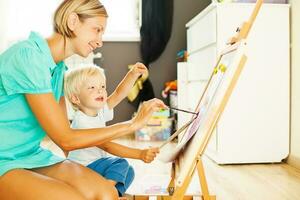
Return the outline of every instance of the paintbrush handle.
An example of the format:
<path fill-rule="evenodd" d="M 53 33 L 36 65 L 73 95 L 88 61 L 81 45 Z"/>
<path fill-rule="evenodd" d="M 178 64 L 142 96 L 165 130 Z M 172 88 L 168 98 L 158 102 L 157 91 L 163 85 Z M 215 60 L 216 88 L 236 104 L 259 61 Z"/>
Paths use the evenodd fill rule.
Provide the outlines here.
<path fill-rule="evenodd" d="M 170 109 L 179 111 L 183 112 L 197 115 L 198 113 L 186 110 L 180 109 L 179 108 L 169 107 Z"/>
<path fill-rule="evenodd" d="M 162 144 L 161 144 L 159 148 L 161 148 L 166 145 L 166 144 L 170 142 L 176 137 L 183 131 L 193 122 L 195 118 L 192 119 L 185 124 L 174 133 Z"/>

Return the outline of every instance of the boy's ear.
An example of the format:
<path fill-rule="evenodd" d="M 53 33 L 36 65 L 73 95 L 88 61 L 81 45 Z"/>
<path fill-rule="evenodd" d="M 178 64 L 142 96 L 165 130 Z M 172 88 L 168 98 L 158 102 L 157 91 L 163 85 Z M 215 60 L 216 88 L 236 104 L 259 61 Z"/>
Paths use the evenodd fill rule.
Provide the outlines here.
<path fill-rule="evenodd" d="M 76 105 L 80 105 L 80 99 L 76 96 L 78 95 L 72 94 L 70 99 L 71 103 L 72 103 Z"/>
<path fill-rule="evenodd" d="M 73 12 L 73 13 L 70 14 L 68 18 L 67 24 L 70 30 L 73 31 L 74 31 L 76 27 L 79 22 L 79 18 L 77 14 Z"/>

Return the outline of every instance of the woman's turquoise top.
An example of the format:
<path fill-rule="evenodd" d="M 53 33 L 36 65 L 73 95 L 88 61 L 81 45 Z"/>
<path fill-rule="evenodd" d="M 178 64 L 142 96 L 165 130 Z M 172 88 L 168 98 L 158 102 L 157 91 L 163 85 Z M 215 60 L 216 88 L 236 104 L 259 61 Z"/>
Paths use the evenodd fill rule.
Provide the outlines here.
<path fill-rule="evenodd" d="M 67 68 L 63 62 L 56 64 L 53 59 L 46 40 L 42 38 L 36 33 L 32 32 L 27 40 L 17 43 L 0 55 L 0 176 L 12 169 L 20 168 L 29 169 L 51 165 L 63 161 L 64 159 L 54 155 L 53 153 L 40 147 L 40 142 L 45 136 L 45 132 L 37 120 L 34 114 L 31 110 L 27 102 L 24 94 L 34 94 L 53 93 L 57 103 L 63 94 L 63 76 Z"/>

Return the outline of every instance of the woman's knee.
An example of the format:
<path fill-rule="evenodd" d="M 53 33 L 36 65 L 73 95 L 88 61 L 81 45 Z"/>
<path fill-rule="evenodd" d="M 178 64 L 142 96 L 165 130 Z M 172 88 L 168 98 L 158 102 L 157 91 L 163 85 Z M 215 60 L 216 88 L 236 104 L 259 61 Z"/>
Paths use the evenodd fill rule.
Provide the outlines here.
<path fill-rule="evenodd" d="M 53 176 L 53 177 L 62 181 L 70 185 L 82 194 L 86 199 L 93 200 L 104 200 L 108 199 L 112 200 L 118 198 L 118 194 L 115 188 L 110 184 L 100 175 L 94 171 L 87 168 L 81 165 L 68 161 L 66 161 L 55 168 L 45 171 L 44 169 L 43 173 Z"/>
<path fill-rule="evenodd" d="M 118 194 L 115 188 L 110 184 L 109 184 L 107 180 L 97 173 L 85 167 L 81 166 L 71 166 L 75 163 L 69 163 L 70 168 L 69 172 L 74 168 L 79 168 L 75 172 L 71 173 L 69 177 L 67 182 L 74 187 L 77 188 L 84 197 L 90 200 L 111 200 L 118 199 Z"/>
<path fill-rule="evenodd" d="M 94 177 L 88 176 L 84 177 L 80 177 L 81 181 L 76 180 L 75 182 L 69 185 L 71 185 L 77 189 L 77 190 L 85 199 L 90 200 L 113 200 L 118 199 L 118 193 L 116 189 L 109 183 L 105 180 L 101 178 L 98 174 L 94 174 Z M 74 200 L 71 198 L 67 198 L 65 199 L 70 199 Z"/>
<path fill-rule="evenodd" d="M 116 188 L 110 184 L 108 182 L 106 185 L 96 192 L 95 198 L 92 200 L 117 200 L 119 196 L 118 197 L 118 192 Z"/>
<path fill-rule="evenodd" d="M 70 186 L 58 180 L 26 170 L 16 169 L 18 170 L 13 170 L 2 176 L 0 182 L 0 199 L 34 199 L 53 200 L 51 199 L 62 200 L 68 199 L 77 200 L 88 200 L 83 197 L 80 193 Z M 25 180 L 26 184 L 23 184 Z"/>

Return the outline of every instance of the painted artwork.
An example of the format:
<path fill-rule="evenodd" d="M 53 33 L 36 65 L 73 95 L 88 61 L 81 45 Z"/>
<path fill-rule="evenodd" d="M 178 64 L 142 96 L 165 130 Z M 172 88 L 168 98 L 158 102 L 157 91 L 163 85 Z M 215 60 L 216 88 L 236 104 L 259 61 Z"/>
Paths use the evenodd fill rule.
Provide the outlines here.
<path fill-rule="evenodd" d="M 206 89 L 196 109 L 195 110 L 197 115 L 192 118 L 193 121 L 187 126 L 186 130 L 181 138 L 178 143 L 172 143 L 170 142 L 162 147 L 157 158 L 164 162 L 172 162 L 177 158 L 178 154 L 182 152 L 186 154 L 185 156 L 188 160 L 189 157 L 194 158 L 193 156 L 198 152 L 195 152 L 202 143 L 208 141 L 202 141 L 213 131 L 209 129 L 211 126 L 215 126 L 216 121 L 219 117 L 220 113 L 220 109 L 227 100 L 229 96 L 227 93 L 229 88 L 236 79 L 236 72 L 240 70 L 240 62 L 244 55 L 245 42 L 242 42 L 237 44 L 226 52 L 222 54 L 218 62 L 214 68 Z M 194 146 L 195 151 L 190 151 L 190 146 Z"/>

